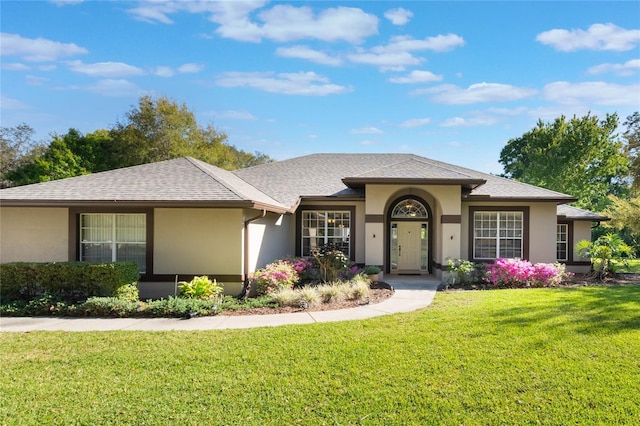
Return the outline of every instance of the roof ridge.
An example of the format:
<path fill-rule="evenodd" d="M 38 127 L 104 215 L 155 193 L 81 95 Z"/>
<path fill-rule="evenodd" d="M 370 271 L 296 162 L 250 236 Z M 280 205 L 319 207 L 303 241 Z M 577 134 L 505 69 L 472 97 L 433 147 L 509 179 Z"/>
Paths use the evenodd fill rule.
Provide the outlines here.
<path fill-rule="evenodd" d="M 237 196 L 243 199 L 248 199 L 250 198 L 236 190 L 223 177 L 214 175 L 211 171 L 206 169 L 202 167 L 202 164 L 205 164 L 211 167 L 215 167 L 221 171 L 226 171 L 218 167 L 205 162 L 201 160 L 198 160 L 190 156 L 186 156 L 185 159 L 195 166 L 204 173 L 211 178 L 221 183 L 231 192 Z M 240 177 L 237 178 L 245 182 Z"/>
<path fill-rule="evenodd" d="M 248 200 L 254 198 L 239 190 L 233 185 L 231 185 L 225 175 L 229 175 L 240 181 L 266 197 L 275 203 L 273 204 L 282 206 L 282 203 L 272 197 L 272 196 L 257 188 L 253 185 L 231 171 L 226 170 L 189 156 L 185 157 L 186 159 L 209 177 L 221 183 L 231 192 L 240 198 Z M 221 172 L 222 176 L 216 175 L 209 169 L 204 168 L 203 165 L 215 168 L 217 172 Z"/>

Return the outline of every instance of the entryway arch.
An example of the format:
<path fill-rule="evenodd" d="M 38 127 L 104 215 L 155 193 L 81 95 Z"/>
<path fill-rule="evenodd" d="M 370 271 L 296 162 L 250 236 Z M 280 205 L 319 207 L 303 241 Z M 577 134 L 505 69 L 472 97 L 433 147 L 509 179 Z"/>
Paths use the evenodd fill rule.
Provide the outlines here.
<path fill-rule="evenodd" d="M 388 206 L 386 221 L 386 257 L 387 273 L 410 274 L 431 273 L 432 269 L 431 261 L 432 255 L 432 227 L 433 216 L 430 205 L 423 198 L 414 194 L 400 196 L 393 200 Z"/>

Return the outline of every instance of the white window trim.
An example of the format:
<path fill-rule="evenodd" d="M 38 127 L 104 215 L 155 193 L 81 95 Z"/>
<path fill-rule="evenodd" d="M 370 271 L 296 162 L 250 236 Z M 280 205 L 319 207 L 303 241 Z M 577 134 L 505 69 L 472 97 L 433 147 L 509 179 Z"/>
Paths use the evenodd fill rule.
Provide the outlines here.
<path fill-rule="evenodd" d="M 353 216 L 351 210 L 337 210 L 315 209 L 303 209 L 301 216 L 301 236 L 300 234 L 301 242 L 301 255 L 304 255 L 305 240 L 309 240 L 313 238 L 324 238 L 323 246 L 329 243 L 331 238 L 338 238 L 337 236 L 328 236 L 329 225 L 329 221 L 328 217 L 330 213 L 333 214 L 339 213 L 340 214 L 347 214 L 349 219 L 349 226 L 346 228 L 349 230 L 348 243 L 348 252 L 344 254 L 349 258 L 351 257 L 352 247 L 353 243 L 352 238 L 352 234 Z M 305 227 L 305 214 L 309 213 L 314 213 L 323 214 L 325 218 L 324 225 L 324 236 L 320 237 L 316 236 L 313 237 L 309 236 L 305 236 L 305 230 L 310 228 Z"/>
<path fill-rule="evenodd" d="M 557 223 L 556 242 L 556 260 L 564 262 L 568 262 L 569 252 L 569 225 L 566 223 Z M 558 244 L 564 244 L 565 246 L 564 253 L 565 251 L 565 258 L 559 258 L 558 255 L 558 247 L 557 249 Z M 563 236 L 564 234 L 564 241 L 559 239 L 560 233 L 559 227 L 564 227 Z"/>
<path fill-rule="evenodd" d="M 518 214 L 521 216 L 520 220 L 521 224 L 520 233 L 520 237 L 509 237 L 508 240 L 520 240 L 520 249 L 521 257 L 524 257 L 525 221 L 525 215 L 523 211 L 509 210 L 500 211 L 488 210 L 475 210 L 472 218 L 471 219 L 473 224 L 472 231 L 473 244 L 472 247 L 474 259 L 483 260 L 494 260 L 505 256 L 501 256 L 500 238 L 500 214 Z M 476 237 L 475 215 L 478 214 L 486 214 L 484 213 L 495 214 L 496 216 L 496 233 L 495 237 Z M 476 242 L 479 240 L 490 240 L 495 241 L 496 253 L 496 258 L 488 257 L 482 257 L 476 256 Z"/>

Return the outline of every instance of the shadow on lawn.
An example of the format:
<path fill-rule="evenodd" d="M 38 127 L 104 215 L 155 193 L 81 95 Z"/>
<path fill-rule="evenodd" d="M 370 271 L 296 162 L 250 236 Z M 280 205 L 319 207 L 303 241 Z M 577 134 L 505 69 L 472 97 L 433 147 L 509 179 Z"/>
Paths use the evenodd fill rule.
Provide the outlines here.
<path fill-rule="evenodd" d="M 586 334 L 617 333 L 630 330 L 640 330 L 640 285 L 625 285 L 623 286 L 603 286 L 560 288 L 553 290 L 555 303 L 531 303 L 515 308 L 505 307 L 494 312 L 493 318 L 499 326 L 549 328 L 556 329 L 560 327 Z"/>

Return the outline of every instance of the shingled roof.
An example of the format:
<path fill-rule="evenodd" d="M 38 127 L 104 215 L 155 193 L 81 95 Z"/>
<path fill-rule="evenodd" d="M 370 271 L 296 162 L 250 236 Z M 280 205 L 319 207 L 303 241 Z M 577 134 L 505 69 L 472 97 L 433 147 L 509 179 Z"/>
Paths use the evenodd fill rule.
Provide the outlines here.
<path fill-rule="evenodd" d="M 573 220 L 586 221 L 598 222 L 603 221 L 607 221 L 611 220 L 609 217 L 568 205 L 557 205 L 557 216 L 560 218 L 564 218 Z"/>
<path fill-rule="evenodd" d="M 537 200 L 564 203 L 575 201 L 575 198 L 568 195 L 446 163 L 411 154 L 313 154 L 305 156 L 239 170 L 233 172 L 238 176 L 285 205 L 292 206 L 302 197 L 343 197 L 361 195 L 357 188 L 365 183 L 397 183 L 446 184 L 468 186 L 469 199 L 509 201 L 514 200 Z"/>
<path fill-rule="evenodd" d="M 117 203 L 123 205 L 159 205 L 243 207 L 267 208 L 272 211 L 283 212 L 288 209 L 280 203 L 230 172 L 192 158 L 186 157 L 64 179 L 0 190 L 0 201 L 4 205 L 80 205 L 84 204 L 99 205 Z"/>
<path fill-rule="evenodd" d="M 4 205 L 109 205 L 115 203 L 135 205 L 173 206 L 252 207 L 277 212 L 292 212 L 301 199 L 333 197 L 337 199 L 364 198 L 363 186 L 368 183 L 461 185 L 467 199 L 507 201 L 549 201 L 561 204 L 576 201 L 572 196 L 411 154 L 314 154 L 230 172 L 192 158 L 181 158 L 54 181 L 0 190 L 0 201 Z"/>

